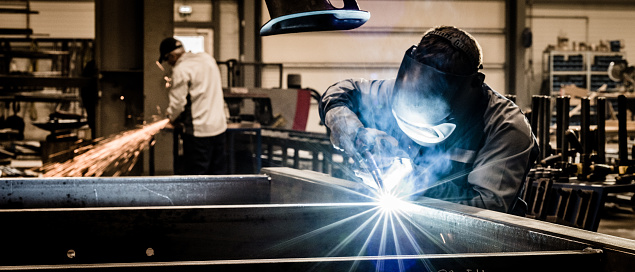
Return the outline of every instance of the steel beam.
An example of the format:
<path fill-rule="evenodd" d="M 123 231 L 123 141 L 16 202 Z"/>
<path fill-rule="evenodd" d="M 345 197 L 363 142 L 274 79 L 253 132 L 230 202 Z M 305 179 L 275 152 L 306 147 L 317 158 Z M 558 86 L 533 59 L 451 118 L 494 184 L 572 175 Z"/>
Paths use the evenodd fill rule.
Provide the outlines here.
<path fill-rule="evenodd" d="M 598 252 L 572 251 L 559 251 L 555 252 L 538 252 L 479 254 L 449 254 L 371 257 L 335 257 L 268 259 L 213 261 L 157 262 L 103 264 L 85 265 L 56 265 L 20 267 L 20 271 L 39 271 L 43 270 L 84 271 L 88 269 L 92 271 L 213 271 L 418 271 L 509 271 L 511 267 L 513 271 L 599 271 L 602 254 Z M 7 271 L 16 267 L 0 267 L 0 271 Z"/>
<path fill-rule="evenodd" d="M 403 206 L 399 213 L 387 215 L 374 203 L 339 203 L 335 204 L 291 204 L 156 207 L 0 210 L 0 221 L 12 223 L 1 225 L 2 232 L 18 238 L 19 242 L 0 248 L 0 265 L 7 267 L 30 265 L 79 265 L 113 263 L 224 261 L 264 263 L 269 259 L 279 262 L 283 259 L 364 256 L 376 257 L 385 256 L 444 254 L 446 258 L 460 260 L 463 254 L 482 254 L 483 260 L 492 252 L 494 260 L 482 261 L 480 269 L 491 268 L 483 265 L 499 258 L 505 259 L 502 253 L 517 253 L 535 261 L 542 259 L 541 251 L 583 251 L 589 244 L 547 235 L 541 235 L 520 227 L 500 225 L 490 221 L 445 212 L 421 205 L 409 204 Z M 577 259 L 588 267 L 601 267 L 600 257 Z M 517 267 L 510 262 L 506 268 Z M 537 251 L 532 255 L 524 252 Z"/>
<path fill-rule="evenodd" d="M 265 175 L 245 175 L 243 176 L 176 176 L 154 177 L 76 178 L 55 178 L 37 179 L 9 178 L 0 180 L 0 209 L 25 208 L 60 208 L 161 206 L 203 205 L 220 204 L 262 204 L 270 202 L 269 190 L 270 192 L 269 177 Z"/>
<path fill-rule="evenodd" d="M 126 190 L 110 192 L 114 207 L 85 207 L 0 209 L 0 232 L 17 239 L 0 248 L 0 271 L 35 270 L 81 270 L 86 269 L 128 271 L 254 271 L 308 271 L 369 271 L 438 271 L 442 269 L 457 271 L 628 271 L 635 266 L 635 241 L 517 216 L 427 198 L 415 203 L 401 203 L 398 209 L 389 209 L 367 197 L 367 188 L 355 182 L 337 179 L 321 173 L 285 168 L 264 168 L 263 175 L 245 178 L 256 183 L 232 181 L 241 177 L 228 176 L 205 182 L 206 177 L 178 177 L 196 185 L 186 190 L 188 183 L 159 177 L 112 179 Z M 270 203 L 234 205 L 184 205 L 174 199 L 188 199 L 191 192 L 234 195 L 247 204 L 253 188 L 259 188 L 263 184 Z M 70 179 L 32 179 L 45 189 L 21 194 L 27 198 L 36 198 L 51 191 L 64 198 L 59 192 L 90 191 L 90 182 L 114 184 L 98 178 L 69 181 Z M 175 189 L 173 203 L 154 201 L 154 206 L 134 205 L 148 193 L 141 190 L 127 195 L 125 191 L 141 185 L 162 189 L 160 195 Z M 2 195 L 21 184 L 18 179 L 3 183 Z M 65 201 L 57 199 L 54 205 L 63 205 Z"/>

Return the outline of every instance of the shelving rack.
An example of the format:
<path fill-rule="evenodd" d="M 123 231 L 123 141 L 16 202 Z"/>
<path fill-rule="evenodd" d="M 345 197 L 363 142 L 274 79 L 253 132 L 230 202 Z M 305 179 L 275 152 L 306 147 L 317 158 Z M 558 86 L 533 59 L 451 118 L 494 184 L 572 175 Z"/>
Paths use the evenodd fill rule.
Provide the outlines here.
<path fill-rule="evenodd" d="M 542 73 L 548 75 L 550 93 L 557 96 L 560 92 L 560 85 L 573 84 L 578 87 L 587 89 L 594 92 L 604 84 L 607 84 L 607 90 L 611 91 L 619 87 L 619 83 L 612 81 L 608 76 L 608 65 L 613 61 L 625 59 L 627 53 L 623 52 L 607 52 L 585 51 L 548 51 L 543 55 L 548 59 L 542 63 L 547 63 L 546 68 Z"/>
<path fill-rule="evenodd" d="M 28 36 L 34 34 L 30 26 L 30 14 L 39 14 L 39 12 L 31 10 L 30 2 L 29 0 L 21 1 L 24 2 L 24 7 L 16 8 L 0 8 L 0 14 L 25 14 L 26 24 L 25 28 L 0 28 L 0 35 L 24 35 Z"/>
<path fill-rule="evenodd" d="M 31 16 L 40 12 L 32 10 L 30 1 L 24 0 L 0 6 L 0 14 L 25 14 L 25 28 L 3 28 L 0 24 L 0 104 L 4 104 L 4 108 L 9 108 L 12 104 L 14 110 L 13 114 L 17 116 L 21 107 L 25 110 L 20 114 L 21 118 L 27 116 L 27 108 L 31 120 L 22 119 L 25 124 L 20 130 L 18 141 L 24 137 L 24 130 L 32 125 L 39 127 L 43 124 L 51 125 L 50 136 L 65 131 L 61 125 L 56 130 L 60 116 L 76 116 L 77 124 L 85 124 L 91 122 L 84 120 L 95 116 L 86 116 L 85 103 L 86 92 L 94 93 L 89 97 L 96 99 L 97 95 L 97 74 L 93 72 L 89 75 L 84 72 L 85 68 L 89 62 L 94 59 L 94 39 L 58 38 L 48 37 L 42 33 L 35 35 L 31 25 Z M 43 110 L 48 118 L 48 122 L 42 122 L 34 112 Z M 40 135 L 40 132 L 35 132 L 31 135 Z M 47 103 L 44 107 L 42 103 Z"/>

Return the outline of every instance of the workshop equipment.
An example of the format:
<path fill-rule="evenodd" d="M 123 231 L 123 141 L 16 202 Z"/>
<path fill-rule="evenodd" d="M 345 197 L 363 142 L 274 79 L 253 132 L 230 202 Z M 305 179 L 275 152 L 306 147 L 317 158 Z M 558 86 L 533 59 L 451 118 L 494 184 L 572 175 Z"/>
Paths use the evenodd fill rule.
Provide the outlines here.
<path fill-rule="evenodd" d="M 624 85 L 624 91 L 633 91 L 633 87 L 635 86 L 635 66 L 629 66 L 627 60 L 621 60 L 617 61 L 610 62 L 607 70 L 608 76 L 612 81 L 617 82 L 622 82 Z"/>
<path fill-rule="evenodd" d="M 604 205 L 611 200 L 608 194 L 627 194 L 635 191 L 633 161 L 629 156 L 627 126 L 627 98 L 623 95 L 617 96 L 618 112 L 618 147 L 619 157 L 615 160 L 608 161 L 606 154 L 606 128 L 607 98 L 595 95 L 580 98 L 580 126 L 576 129 L 570 127 L 570 96 L 556 97 L 556 133 L 557 149 L 546 146 L 551 152 L 543 153 L 543 157 L 530 172 L 526 181 L 522 197 L 527 203 L 529 207 L 526 217 L 538 219 L 593 231 L 597 231 Z M 548 137 L 544 124 L 539 122 L 549 108 L 544 106 L 543 97 L 534 96 L 532 108 L 532 129 L 537 129 L 540 142 L 548 144 L 544 137 Z M 592 99 L 595 99 L 595 118 L 592 118 Z"/>
<path fill-rule="evenodd" d="M 17 242 L 0 249 L 0 271 L 63 270 L 122 271 L 426 271 L 630 271 L 635 265 L 635 241 L 482 209 L 431 199 L 416 203 L 400 203 L 390 208 L 370 199 L 368 189 L 360 184 L 315 172 L 285 168 L 267 168 L 262 170 L 268 180 L 270 205 L 253 196 L 262 193 L 263 179 L 260 175 L 228 178 L 203 176 L 160 178 L 155 177 L 98 179 L 94 178 L 69 178 L 56 180 L 45 191 L 36 189 L 49 179 L 5 179 L 0 184 L 4 199 L 9 191 L 35 190 L 28 194 L 21 194 L 22 203 L 34 201 L 42 195 L 57 194 L 49 201 L 26 208 L 7 207 L 8 201 L 0 204 L 0 231 L 21 239 Z M 98 196 L 117 187 L 121 190 L 146 188 L 157 197 L 147 201 L 135 201 L 132 195 L 107 192 L 113 207 L 91 207 Z M 73 193 L 78 186 L 88 196 L 92 185 L 81 186 L 82 182 L 98 184 L 90 198 L 74 203 L 86 203 L 81 207 L 63 207 L 67 199 L 63 192 Z M 230 201 L 203 198 L 187 203 L 165 200 L 212 194 L 223 195 L 227 189 L 237 198 Z M 230 188 L 241 183 L 242 195 Z M 57 208 L 45 208 L 49 203 L 55 203 Z"/>
<path fill-rule="evenodd" d="M 57 111 L 50 114 L 48 122 L 33 122 L 32 124 L 37 127 L 41 129 L 49 131 L 50 133 L 46 138 L 46 142 L 74 141 L 78 139 L 77 133 L 73 133 L 73 131 L 78 129 L 88 124 L 88 123 L 82 115 L 74 114 Z"/>

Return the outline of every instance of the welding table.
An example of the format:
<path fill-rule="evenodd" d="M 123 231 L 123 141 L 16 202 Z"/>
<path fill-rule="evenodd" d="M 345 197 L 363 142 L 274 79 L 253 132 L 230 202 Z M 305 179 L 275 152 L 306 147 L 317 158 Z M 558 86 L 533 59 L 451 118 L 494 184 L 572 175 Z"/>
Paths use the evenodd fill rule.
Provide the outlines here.
<path fill-rule="evenodd" d="M 517 216 L 431 199 L 402 205 L 400 210 L 391 212 L 368 198 L 369 190 L 360 184 L 311 171 L 282 168 L 263 168 L 261 175 L 225 176 L 23 179 L 0 179 L 0 231 L 17 239 L 0 248 L 0 271 L 32 271 L 36 270 L 69 271 L 234 271 L 522 271 L 631 271 L 635 264 L 635 241 Z"/>

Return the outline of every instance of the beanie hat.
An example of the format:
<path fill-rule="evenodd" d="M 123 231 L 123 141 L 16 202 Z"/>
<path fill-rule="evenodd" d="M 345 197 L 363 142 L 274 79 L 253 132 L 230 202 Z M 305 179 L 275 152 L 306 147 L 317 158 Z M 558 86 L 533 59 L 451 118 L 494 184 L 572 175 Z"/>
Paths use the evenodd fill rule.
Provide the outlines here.
<path fill-rule="evenodd" d="M 159 60 L 158 60 L 160 64 L 164 60 L 166 55 L 178 48 L 183 47 L 182 42 L 172 37 L 168 37 L 170 38 L 166 38 L 161 42 L 160 47 L 160 55 Z"/>

